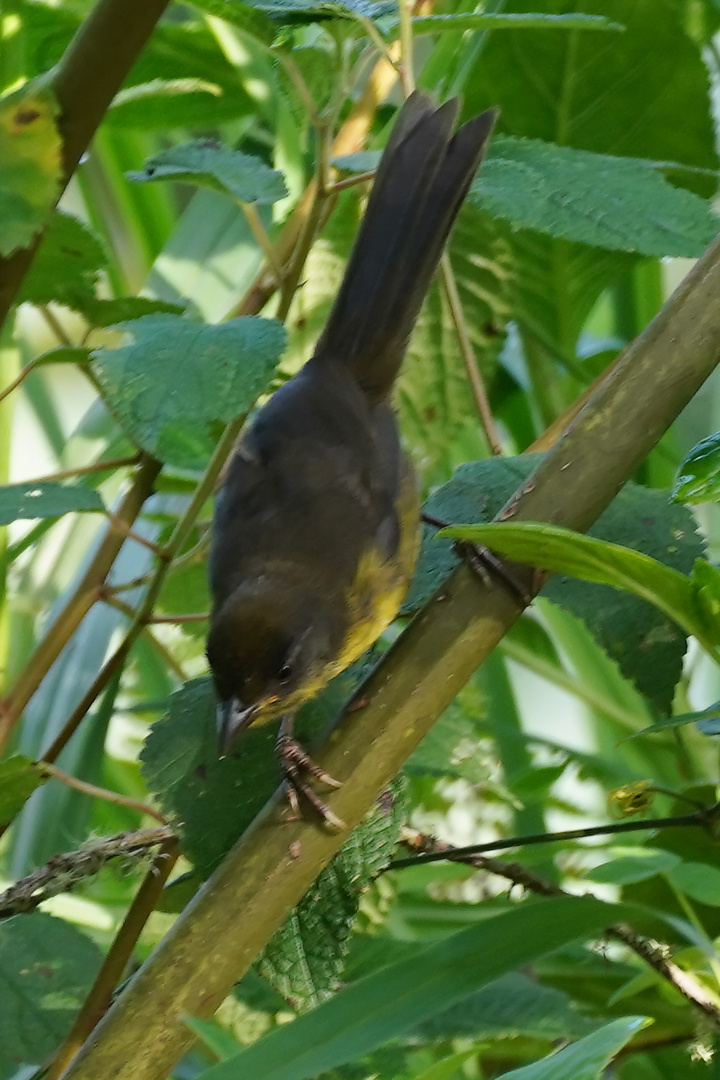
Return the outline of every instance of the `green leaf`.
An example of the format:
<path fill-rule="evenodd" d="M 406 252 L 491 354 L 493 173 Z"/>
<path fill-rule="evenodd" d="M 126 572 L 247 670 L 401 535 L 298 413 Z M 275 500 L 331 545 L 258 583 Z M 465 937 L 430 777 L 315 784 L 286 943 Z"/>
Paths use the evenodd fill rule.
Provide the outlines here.
<path fill-rule="evenodd" d="M 702 440 L 688 453 L 679 466 L 672 496 L 676 501 L 684 503 L 700 503 L 710 501 L 717 501 L 720 497 L 720 433 L 716 433 Z"/>
<path fill-rule="evenodd" d="M 570 996 L 527 975 L 515 972 L 505 975 L 454 1005 L 451 1009 L 431 1017 L 418 1027 L 414 1033 L 424 1040 L 467 1038 L 475 1039 L 522 1037 L 549 1040 L 565 1039 L 584 1035 L 596 1025 L 595 1021 L 583 1015 Z"/>
<path fill-rule="evenodd" d="M 16 92 L 0 100 L 0 159 L 2 166 L 0 177 L 0 220 L 2 224 L 0 235 L 0 256 L 8 256 L 19 248 L 27 247 L 37 232 L 42 228 L 59 193 L 62 175 L 61 154 L 61 139 L 55 123 L 58 108 L 53 94 L 38 81 L 29 83 Z"/>
<path fill-rule="evenodd" d="M 720 701 L 716 703 L 703 710 L 674 716 L 660 721 L 631 734 L 627 738 L 637 738 L 644 735 L 651 734 L 681 727 L 692 723 L 696 724 L 699 730 L 707 735 L 720 734 Z"/>
<path fill-rule="evenodd" d="M 316 1005 L 338 989 L 343 969 L 349 937 L 362 895 L 375 877 L 387 866 L 397 845 L 406 810 L 403 784 L 400 778 L 384 793 L 331 862 L 321 873 L 295 910 L 275 935 L 256 963 L 257 971 L 297 1009 Z"/>
<path fill-rule="evenodd" d="M 172 180 L 195 184 L 223 192 L 246 203 L 274 203 L 286 197 L 287 193 L 281 174 L 268 166 L 259 159 L 211 142 L 196 141 L 172 147 L 150 158 L 145 164 L 143 171 L 128 173 L 129 178 L 138 181 L 151 181 Z"/>
<path fill-rule="evenodd" d="M 112 350 L 96 350 L 93 354 L 95 369 L 109 406 L 128 435 L 152 455 L 179 467 L 196 468 L 209 458 L 214 445 L 213 422 L 225 424 L 249 408 L 271 378 L 284 344 L 284 331 L 277 321 L 253 317 L 236 318 L 220 325 L 208 325 L 171 315 L 160 313 L 117 325 L 131 336 L 131 343 Z"/>
<path fill-rule="evenodd" d="M 583 580 L 610 585 L 627 591 L 640 598 L 652 603 L 681 626 L 689 634 L 694 634 L 714 653 L 714 643 L 708 640 L 706 623 L 700 617 L 695 591 L 689 578 L 640 552 L 555 526 L 527 522 L 458 527 L 443 530 L 444 534 L 475 543 L 485 544 L 516 560 L 554 572 L 570 574 Z"/>
<path fill-rule="evenodd" d="M 83 364 L 89 362 L 90 358 L 90 352 L 89 348 L 78 346 L 57 346 L 40 355 L 34 362 L 35 366 L 70 363 L 77 364 Z"/>
<path fill-rule="evenodd" d="M 620 669 L 663 712 L 670 713 L 675 687 L 682 671 L 687 636 L 655 608 L 627 593 L 556 575 L 544 588 L 541 594 L 581 619 Z M 654 557 L 685 575 L 690 572 L 703 549 L 690 513 L 668 502 L 665 493 L 631 484 L 627 484 L 592 528 L 590 535 L 622 543 Z M 446 523 L 491 520 L 537 465 L 541 455 L 523 455 L 516 457 L 467 463 L 458 469 L 451 480 L 426 500 L 425 511 Z M 404 610 L 412 611 L 425 602 L 458 563 L 451 541 L 441 539 L 426 525 L 419 563 Z"/>
<path fill-rule="evenodd" d="M 503 1074 L 506 1080 L 601 1080 L 610 1062 L 650 1020 L 644 1017 L 625 1017 L 613 1021 L 582 1039 L 535 1063 Z"/>
<path fill-rule="evenodd" d="M 110 299 L 91 298 L 77 308 L 94 327 L 111 327 L 127 321 L 134 321 L 144 316 L 160 313 L 182 315 L 186 309 L 184 305 L 142 296 L 123 296 Z"/>
<path fill-rule="evenodd" d="M 601 864 L 586 872 L 585 877 L 595 882 L 622 885 L 645 880 L 659 874 L 668 872 L 681 863 L 680 858 L 672 853 L 658 849 L 637 847 L 638 848 L 626 849 L 628 853 Z"/>
<path fill-rule="evenodd" d="M 250 729 L 239 745 L 228 757 L 218 760 L 214 694 L 210 678 L 191 681 L 171 697 L 169 715 L 153 726 L 141 756 L 145 778 L 164 810 L 179 821 L 184 850 L 204 878 L 211 873 L 278 786 L 280 773 L 274 749 L 276 732 L 273 724 Z M 343 966 L 348 936 L 361 896 L 372 878 L 388 863 L 397 841 L 404 810 L 402 788 L 396 788 L 385 794 L 323 872 L 263 953 L 257 966 L 279 992 L 298 1006 L 313 1004 L 335 989 Z M 297 734 L 304 743 L 325 728 L 350 691 L 354 676 L 346 674 L 336 679 L 321 696 L 300 710 L 296 723 Z"/>
<path fill-rule="evenodd" d="M 21 1063 L 40 1063 L 55 1049 L 66 1034 L 91 985 L 102 958 L 99 948 L 85 935 L 68 923 L 37 911 L 0 922 L 0 1062 L 11 1076 Z"/>
<path fill-rule="evenodd" d="M 517 29 L 566 30 L 584 30 L 612 32 L 621 32 L 625 29 L 622 24 L 600 16 L 581 14 L 520 14 L 516 13 L 498 14 L 474 13 L 420 16 L 412 19 L 413 33 L 416 36 L 428 33 L 474 29 L 481 30 L 513 30 Z M 388 19 L 387 24 L 395 28 L 399 23 L 398 19 Z"/>
<path fill-rule="evenodd" d="M 553 236 L 607 249 L 659 256 L 679 255 L 698 257 L 720 231 L 720 221 L 701 197 L 667 183 L 654 162 L 603 155 L 526 139 L 498 136 L 493 141 L 492 152 L 481 169 L 471 191 L 476 204 L 492 216 L 508 221 L 513 229 L 530 229 Z"/>
<path fill-rule="evenodd" d="M 86 304 L 95 298 L 95 287 L 100 271 L 107 265 L 107 255 L 101 243 L 92 231 L 76 218 L 56 210 L 50 219 L 36 257 L 24 282 L 20 295 L 20 300 L 42 305 L 55 302 L 82 312 Z"/>
<path fill-rule="evenodd" d="M 105 123 L 130 128 L 139 128 L 145 131 L 177 125 L 184 109 L 187 126 L 194 126 L 202 115 L 212 116 L 213 111 L 221 102 L 223 91 L 219 84 L 200 78 L 186 78 L 164 79 L 159 78 L 126 87 L 116 95 L 106 115 Z"/>
<path fill-rule="evenodd" d="M 667 875 L 674 887 L 692 899 L 714 907 L 720 907 L 720 868 L 706 863 L 690 862 L 681 862 L 668 870 Z"/>
<path fill-rule="evenodd" d="M 55 517 L 71 512 L 101 512 L 106 509 L 97 491 L 80 485 L 64 485 L 58 482 L 42 482 L 37 483 L 27 482 L 0 487 L 0 525 L 6 525 L 19 519 L 37 519 Z"/>
<path fill-rule="evenodd" d="M 216 1020 L 203 1020 L 186 1016 L 182 1020 L 203 1045 L 216 1057 L 220 1060 L 225 1060 L 235 1054 L 241 1049 L 242 1045 L 228 1029 L 223 1027 Z"/>
<path fill-rule="evenodd" d="M 304 1016 L 271 1032 L 235 1057 L 205 1072 L 205 1080 L 235 1080 L 239 1075 L 252 1076 L 254 1080 L 303 1080 L 357 1059 L 464 998 L 501 975 L 525 965 L 569 942 L 593 933 L 618 919 L 617 909 L 593 899 L 563 897 L 522 904 L 424 948 L 419 948 L 414 956 L 391 965 L 352 984 Z"/>
<path fill-rule="evenodd" d="M 17 814 L 34 790 L 47 781 L 47 775 L 37 763 L 23 755 L 14 755 L 0 763 L 0 827 L 7 825 Z"/>

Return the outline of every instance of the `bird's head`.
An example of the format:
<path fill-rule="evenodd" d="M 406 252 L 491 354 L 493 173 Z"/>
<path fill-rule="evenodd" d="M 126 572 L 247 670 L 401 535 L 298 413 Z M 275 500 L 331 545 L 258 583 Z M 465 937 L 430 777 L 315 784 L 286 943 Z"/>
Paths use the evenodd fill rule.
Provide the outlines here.
<path fill-rule="evenodd" d="M 292 712 L 321 689 L 331 679 L 338 639 L 322 600 L 286 587 L 268 585 L 235 592 L 213 616 L 207 642 L 207 655 L 213 675 L 218 699 L 218 733 L 220 754 L 226 754 L 239 735 L 253 723 L 262 723 Z"/>

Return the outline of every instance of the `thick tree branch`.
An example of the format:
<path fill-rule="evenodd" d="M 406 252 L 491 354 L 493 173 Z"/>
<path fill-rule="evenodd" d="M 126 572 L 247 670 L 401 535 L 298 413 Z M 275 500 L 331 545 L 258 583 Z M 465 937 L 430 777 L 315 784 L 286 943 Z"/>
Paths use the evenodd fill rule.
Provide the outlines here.
<path fill-rule="evenodd" d="M 52 86 L 60 107 L 59 128 L 63 143 L 63 176 L 61 191 L 65 188 L 111 102 L 146 43 L 169 0 L 99 0 L 67 49 L 53 77 Z M 0 326 L 4 323 L 34 256 L 40 237 L 31 246 L 0 260 Z"/>
<path fill-rule="evenodd" d="M 101 1075 L 117 1080 L 156 1080 L 167 1075 L 192 1041 L 181 1015 L 209 1016 L 245 971 L 346 838 L 305 821 L 289 821 L 283 801 L 276 794 L 225 859 L 92 1034 L 64 1075 L 67 1080 L 92 1080 Z M 630 348 L 612 376 L 599 389 L 564 436 L 509 505 L 504 515 L 587 529 L 720 361 L 720 244 L 716 243 L 696 266 L 643 335 Z M 461 566 L 420 612 L 350 704 L 317 755 L 318 763 L 344 785 L 328 799 L 334 812 L 354 827 L 462 687 L 519 615 L 519 604 L 498 584 L 486 589 L 466 566 Z M 530 584 L 533 573 L 521 570 Z"/>

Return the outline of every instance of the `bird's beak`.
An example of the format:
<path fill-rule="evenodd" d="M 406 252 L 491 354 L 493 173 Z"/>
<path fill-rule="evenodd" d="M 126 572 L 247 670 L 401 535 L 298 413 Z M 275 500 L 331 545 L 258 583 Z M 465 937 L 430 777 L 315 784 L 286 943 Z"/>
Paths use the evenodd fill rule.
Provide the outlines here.
<path fill-rule="evenodd" d="M 226 756 L 238 736 L 252 723 L 259 709 L 259 705 L 255 704 L 245 707 L 234 697 L 219 703 L 217 709 L 218 751 L 221 758 Z"/>

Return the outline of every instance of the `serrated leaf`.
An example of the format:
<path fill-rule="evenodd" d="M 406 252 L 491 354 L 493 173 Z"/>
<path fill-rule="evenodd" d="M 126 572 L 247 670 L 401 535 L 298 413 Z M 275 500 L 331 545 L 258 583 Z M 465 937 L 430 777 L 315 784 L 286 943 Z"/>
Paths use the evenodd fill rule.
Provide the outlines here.
<path fill-rule="evenodd" d="M 37 81 L 29 83 L 16 92 L 0 100 L 0 159 L 2 166 L 0 177 L 0 220 L 2 224 L 0 235 L 0 255 L 8 256 L 18 249 L 28 246 L 35 235 L 43 226 L 59 194 L 62 175 L 61 151 L 62 143 L 55 121 L 59 106 L 50 90 Z"/>
<path fill-rule="evenodd" d="M 6 525 L 20 519 L 37 519 L 55 517 L 71 512 L 101 512 L 106 509 L 97 491 L 80 485 L 64 485 L 58 482 L 42 482 L 38 483 L 27 482 L 0 487 L 0 525 Z"/>
<path fill-rule="evenodd" d="M 668 872 L 681 863 L 680 858 L 671 852 L 655 849 L 638 847 L 630 852 L 594 867 L 585 874 L 588 879 L 596 882 L 623 885 L 645 880 L 659 874 Z"/>
<path fill-rule="evenodd" d="M 609 156 L 533 140 L 499 135 L 493 141 L 492 150 L 474 182 L 471 196 L 485 212 L 508 222 L 515 229 L 530 229 L 553 236 L 606 249 L 660 256 L 678 255 L 698 257 L 720 231 L 720 221 L 701 197 L 667 183 L 654 162 Z"/>
<path fill-rule="evenodd" d="M 300 23 L 326 20 L 335 18 L 350 19 L 358 15 L 369 19 L 375 19 L 392 14 L 397 10 L 394 0 L 336 0 L 321 0 L 317 3 L 310 0 L 248 0 L 249 6 L 264 12 L 276 19 L 278 23 Z"/>
<path fill-rule="evenodd" d="M 674 887 L 692 899 L 714 907 L 720 907 L 720 868 L 706 863 L 690 862 L 682 862 L 668 870 L 667 875 Z"/>
<path fill-rule="evenodd" d="M 276 732 L 274 724 L 250 729 L 236 749 L 225 759 L 218 760 L 214 694 L 210 678 L 191 681 L 171 697 L 169 715 L 152 727 L 141 756 L 143 773 L 164 810 L 178 820 L 186 854 L 204 878 L 211 873 L 277 787 L 281 777 L 274 749 Z M 258 969 L 280 993 L 300 1007 L 317 1002 L 335 989 L 342 969 L 347 939 L 361 895 L 371 880 L 388 862 L 397 839 L 405 803 L 398 789 L 384 797 L 353 833 L 331 864 L 323 872 L 259 959 Z M 296 727 L 299 738 L 305 742 L 324 729 L 348 695 L 355 680 L 345 673 L 298 713 Z"/>
<path fill-rule="evenodd" d="M 614 1020 L 597 1031 L 533 1064 L 504 1073 L 506 1080 L 602 1080 L 611 1061 L 643 1027 L 653 1022 L 647 1018 L 634 1016 Z"/>
<path fill-rule="evenodd" d="M 663 712 L 670 713 L 675 686 L 681 674 L 686 642 L 685 634 L 654 607 L 617 590 L 556 576 L 545 586 L 541 594 L 580 618 L 620 669 Z M 686 575 L 703 551 L 691 514 L 668 502 L 664 493 L 629 483 L 590 530 L 590 536 L 619 541 L 657 559 Z M 538 464 L 540 455 L 522 455 L 514 458 L 496 459 L 465 464 L 458 469 L 451 480 L 428 499 L 424 508 L 429 514 L 450 524 L 462 520 L 487 521 L 493 518 Z M 426 525 L 420 559 L 404 609 L 411 612 L 424 602 L 458 563 L 451 542 L 434 536 L 434 530 Z"/>
<path fill-rule="evenodd" d="M 337 990 L 342 973 L 349 937 L 362 894 L 372 881 L 388 864 L 398 841 L 406 807 L 401 780 L 397 780 L 375 805 L 328 866 L 323 870 L 281 929 L 277 932 L 256 963 L 257 971 L 296 1008 L 301 1009 L 316 1005 Z"/>
<path fill-rule="evenodd" d="M 107 264 L 107 255 L 101 243 L 92 231 L 78 219 L 56 210 L 51 217 L 36 256 L 21 289 L 19 300 L 41 305 L 55 302 L 82 312 L 86 303 L 94 299 L 96 283 L 100 272 Z"/>
<path fill-rule="evenodd" d="M 149 453 L 179 467 L 196 468 L 207 460 L 214 446 L 213 423 L 227 423 L 249 408 L 270 380 L 284 345 L 284 329 L 274 320 L 251 317 L 236 318 L 220 325 L 208 325 L 171 315 L 157 314 L 117 325 L 131 336 L 131 343 L 112 350 L 96 350 L 93 355 L 95 369 L 109 406 L 127 433 Z"/>
<path fill-rule="evenodd" d="M 267 16 L 256 8 L 241 0 L 193 0 L 193 6 L 210 14 L 223 19 L 251 34 L 267 45 L 271 45 L 276 37 L 277 31 L 276 24 Z"/>
<path fill-rule="evenodd" d="M 720 433 L 716 433 L 704 439 L 690 450 L 679 466 L 672 496 L 678 502 L 695 504 L 710 501 L 717 501 L 720 496 Z"/>
<path fill-rule="evenodd" d="M 91 985 L 102 958 L 99 948 L 84 934 L 68 923 L 43 913 L 36 913 L 13 917 L 0 923 L 0 1061 L 6 1068 L 17 1067 L 22 1063 L 40 1063 L 55 1049 L 66 1034 Z"/>
<path fill-rule="evenodd" d="M 40 765 L 23 755 L 14 755 L 0 763 L 0 827 L 7 825 L 16 815 L 33 792 L 49 778 Z"/>
<path fill-rule="evenodd" d="M 195 141 L 172 147 L 148 159 L 142 171 L 128 173 L 129 178 L 138 181 L 159 181 L 166 180 L 181 181 L 211 188 L 222 192 L 247 203 L 271 204 L 286 197 L 287 191 L 281 174 L 268 166 L 258 158 L 206 141 Z"/>
<path fill-rule="evenodd" d="M 565 30 L 583 30 L 613 32 L 621 32 L 625 29 L 622 23 L 615 22 L 603 16 L 583 14 L 523 14 L 519 13 L 493 14 L 476 12 L 472 13 L 418 16 L 412 19 L 413 34 L 439 33 L 452 31 L 477 30 L 514 30 L 518 29 Z M 399 19 L 388 20 L 388 24 L 395 28 L 399 23 Z"/>
<path fill-rule="evenodd" d="M 502 975 L 617 920 L 617 908 L 589 898 L 560 897 L 521 905 L 417 951 L 414 956 L 383 968 L 380 972 L 360 979 L 291 1024 L 279 1027 L 233 1058 L 208 1070 L 205 1080 L 233 1080 L 241 1074 L 259 1080 L 304 1080 L 359 1058 L 466 997 Z"/>

